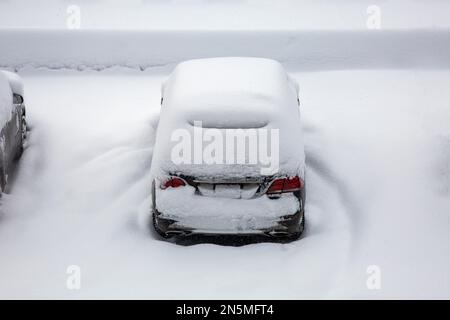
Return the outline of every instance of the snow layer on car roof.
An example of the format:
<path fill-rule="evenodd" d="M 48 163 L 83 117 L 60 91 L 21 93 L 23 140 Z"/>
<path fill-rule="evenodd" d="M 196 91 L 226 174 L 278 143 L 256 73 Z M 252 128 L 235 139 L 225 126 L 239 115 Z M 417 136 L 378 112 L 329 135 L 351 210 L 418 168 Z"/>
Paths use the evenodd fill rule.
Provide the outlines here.
<path fill-rule="evenodd" d="M 296 90 L 289 80 L 287 74 L 281 64 L 277 61 L 261 58 L 227 57 L 223 58 L 200 59 L 187 61 L 179 64 L 163 86 L 163 93 L 164 101 L 163 108 L 166 112 L 171 113 L 172 124 L 186 122 L 190 124 L 197 120 L 203 120 L 203 127 L 226 128 L 261 128 L 274 121 L 283 114 L 287 114 L 286 109 L 296 105 Z"/>
<path fill-rule="evenodd" d="M 0 130 L 3 128 L 7 121 L 11 120 L 12 104 L 13 100 L 12 99 L 12 95 L 11 90 L 8 79 L 6 77 L 1 71 L 0 74 Z"/>
<path fill-rule="evenodd" d="M 9 82 L 11 89 L 13 92 L 14 93 L 23 96 L 23 83 L 21 78 L 18 74 L 11 72 L 3 70 L 0 71 L 5 75 Z"/>
<path fill-rule="evenodd" d="M 220 105 L 220 99 L 227 99 L 234 98 L 237 102 L 239 98 L 246 98 L 247 104 L 253 98 L 259 108 L 261 101 L 276 102 L 285 98 L 288 76 L 279 62 L 270 59 L 241 57 L 227 57 L 225 58 L 217 58 L 190 60 L 180 63 L 176 68 L 164 86 L 164 98 L 170 100 L 171 104 L 185 106 L 187 102 L 192 102 L 199 107 L 206 102 L 215 106 Z"/>

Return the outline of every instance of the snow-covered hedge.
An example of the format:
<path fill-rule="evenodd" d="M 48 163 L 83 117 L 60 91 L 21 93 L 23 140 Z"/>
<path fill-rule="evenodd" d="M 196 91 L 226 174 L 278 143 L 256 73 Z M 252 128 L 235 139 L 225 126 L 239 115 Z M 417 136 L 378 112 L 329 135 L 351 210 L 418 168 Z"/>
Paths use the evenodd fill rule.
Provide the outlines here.
<path fill-rule="evenodd" d="M 271 32 L 259 31 L 229 32 L 222 31 L 200 32 L 188 31 L 184 32 L 168 31 L 139 32 L 133 31 L 35 30 L 11 30 L 0 30 L 0 67 L 19 68 L 26 66 L 83 69 L 88 68 L 101 69 L 111 66 L 118 65 L 144 69 L 152 66 L 174 64 L 187 59 L 221 56 L 256 56 L 276 59 L 286 65 L 308 70 L 363 68 L 450 68 L 450 31 L 440 30 L 423 31 L 419 30 L 399 31 L 370 30 L 364 31 L 285 31 Z"/>

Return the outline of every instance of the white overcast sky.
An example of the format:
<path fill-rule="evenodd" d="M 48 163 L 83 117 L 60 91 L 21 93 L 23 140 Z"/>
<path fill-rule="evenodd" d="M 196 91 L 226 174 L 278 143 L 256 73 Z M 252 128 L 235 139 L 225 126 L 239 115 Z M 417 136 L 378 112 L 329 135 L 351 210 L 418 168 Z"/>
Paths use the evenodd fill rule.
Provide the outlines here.
<path fill-rule="evenodd" d="M 377 5 L 381 10 L 381 29 L 450 28 L 450 1 L 444 0 L 277 0 L 113 0 L 0 0 L 0 28 L 32 28 L 65 29 L 68 15 L 67 10 L 70 5 L 77 5 L 80 9 L 81 29 L 166 30 L 195 29 L 200 30 L 284 30 L 288 29 L 301 30 L 351 30 L 366 29 L 367 10 L 370 5 Z"/>

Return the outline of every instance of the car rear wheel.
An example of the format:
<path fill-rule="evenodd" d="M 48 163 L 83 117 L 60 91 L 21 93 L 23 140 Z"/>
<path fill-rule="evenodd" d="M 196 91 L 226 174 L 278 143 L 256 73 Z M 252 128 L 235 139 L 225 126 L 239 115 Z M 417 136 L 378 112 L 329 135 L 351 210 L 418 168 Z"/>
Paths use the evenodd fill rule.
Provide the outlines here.
<path fill-rule="evenodd" d="M 7 182 L 5 170 L 3 165 L 3 161 L 1 161 L 0 166 L 0 194 L 4 192 L 6 187 L 6 182 Z"/>
<path fill-rule="evenodd" d="M 27 125 L 25 115 L 22 115 L 21 122 L 21 137 L 20 144 L 19 144 L 17 152 L 15 156 L 15 160 L 18 160 L 21 156 L 23 154 L 25 143 L 27 136 Z"/>
<path fill-rule="evenodd" d="M 21 122 L 21 142 L 22 146 L 23 146 L 27 137 L 27 124 L 25 115 L 22 115 Z"/>
<path fill-rule="evenodd" d="M 289 241 L 294 241 L 299 239 L 303 233 L 305 228 L 305 215 L 303 212 L 303 216 L 299 226 L 299 230 L 292 234 L 287 237 Z"/>
<path fill-rule="evenodd" d="M 155 212 L 152 212 L 152 224 L 154 229 L 157 233 L 160 236 L 165 239 L 169 239 L 173 237 L 174 236 L 173 234 L 169 234 L 165 232 L 162 231 L 158 226 L 158 224 L 156 214 Z"/>
<path fill-rule="evenodd" d="M 278 228 L 274 230 L 267 231 L 265 234 L 274 240 L 284 242 L 289 242 L 297 240 L 301 237 L 305 228 L 305 217 L 304 212 L 300 212 L 296 214 L 298 218 L 293 218 L 287 226 L 285 223 L 285 228 L 281 230 Z M 299 219 L 296 221 L 293 219 Z"/>

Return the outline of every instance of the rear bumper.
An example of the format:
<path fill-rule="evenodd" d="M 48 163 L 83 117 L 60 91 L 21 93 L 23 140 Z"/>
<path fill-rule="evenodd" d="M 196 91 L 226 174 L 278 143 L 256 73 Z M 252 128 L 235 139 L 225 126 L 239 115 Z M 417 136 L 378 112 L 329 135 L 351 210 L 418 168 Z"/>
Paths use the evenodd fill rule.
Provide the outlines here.
<path fill-rule="evenodd" d="M 152 204 L 153 223 L 157 232 L 164 237 L 169 237 L 177 235 L 191 235 L 195 234 L 204 235 L 264 235 L 274 237 L 295 237 L 302 233 L 304 225 L 304 214 L 305 192 L 304 188 L 300 191 L 288 194 L 279 199 L 270 199 L 265 196 L 256 199 L 242 200 L 204 197 L 195 195 L 186 188 L 179 190 L 167 190 L 163 193 L 157 192 L 152 187 Z"/>
<path fill-rule="evenodd" d="M 291 215 L 282 216 L 277 219 L 249 218 L 250 219 L 222 219 L 214 218 L 209 221 L 203 217 L 194 217 L 184 218 L 176 220 L 172 218 L 168 218 L 156 210 L 153 213 L 154 226 L 158 233 L 164 237 L 196 235 L 234 235 L 241 236 L 262 235 L 270 237 L 292 237 L 299 236 L 303 230 L 304 210 L 300 210 Z"/>

